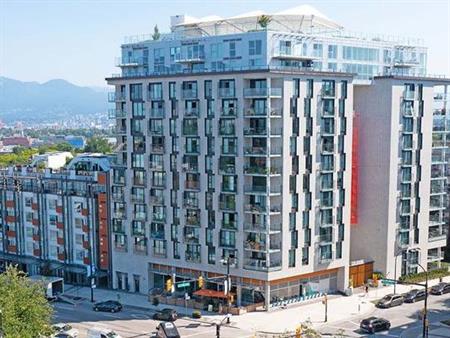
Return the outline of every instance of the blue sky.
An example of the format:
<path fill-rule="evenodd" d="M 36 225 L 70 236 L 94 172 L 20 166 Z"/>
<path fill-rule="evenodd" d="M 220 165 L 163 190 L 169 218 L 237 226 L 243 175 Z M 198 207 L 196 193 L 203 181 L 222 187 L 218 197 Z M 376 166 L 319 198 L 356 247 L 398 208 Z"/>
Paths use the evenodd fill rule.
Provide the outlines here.
<path fill-rule="evenodd" d="M 232 0 L 225 1 L 217 0 L 192 1 L 186 0 L 121 0 L 56 0 L 50 1 L 28 0 L 0 0 L 0 75 L 27 81 L 43 82 L 55 78 L 62 78 L 80 85 L 105 86 L 104 78 L 117 71 L 114 66 L 115 57 L 119 55 L 124 36 L 151 32 L 156 23 L 162 32 L 169 30 L 170 16 L 177 14 L 186 14 L 198 17 L 215 14 L 226 17 L 257 9 L 272 11 L 278 11 L 303 4 L 310 4 L 351 31 L 374 33 L 422 38 L 429 49 L 428 72 L 432 74 L 445 74 L 450 77 L 450 0 L 407 1 L 341 0 L 318 1 Z"/>

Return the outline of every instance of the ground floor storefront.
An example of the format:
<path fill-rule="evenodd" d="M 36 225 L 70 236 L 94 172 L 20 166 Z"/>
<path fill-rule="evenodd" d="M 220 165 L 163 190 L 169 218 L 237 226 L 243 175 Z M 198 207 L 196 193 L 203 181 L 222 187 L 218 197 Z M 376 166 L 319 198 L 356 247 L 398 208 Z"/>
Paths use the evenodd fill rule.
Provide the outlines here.
<path fill-rule="evenodd" d="M 225 292 L 225 286 L 226 276 L 196 270 L 173 268 L 166 266 L 153 264 L 149 266 L 149 279 L 152 286 L 150 293 L 154 296 L 163 295 L 159 300 L 166 302 L 178 302 L 172 298 L 183 300 L 188 299 L 187 306 L 194 304 L 196 308 L 212 311 L 219 311 L 228 304 L 238 308 L 250 308 L 263 307 L 267 310 L 274 307 L 290 303 L 299 302 L 321 296 L 326 293 L 333 293 L 338 291 L 338 273 L 340 269 L 331 269 L 293 276 L 270 281 L 231 276 L 232 285 L 230 294 Z M 173 285 L 172 292 L 166 291 L 168 279 Z M 198 279 L 201 275 L 205 285 L 200 286 Z"/>

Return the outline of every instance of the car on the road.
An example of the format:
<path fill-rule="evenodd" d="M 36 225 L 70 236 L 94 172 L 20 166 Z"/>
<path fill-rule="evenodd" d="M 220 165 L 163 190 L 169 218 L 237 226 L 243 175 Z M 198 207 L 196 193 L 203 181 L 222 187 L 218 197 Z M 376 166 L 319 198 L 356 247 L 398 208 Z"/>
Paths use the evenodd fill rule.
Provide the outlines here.
<path fill-rule="evenodd" d="M 87 334 L 87 338 L 122 338 L 122 336 L 121 336 L 112 330 L 107 328 L 99 327 L 93 327 L 88 329 Z"/>
<path fill-rule="evenodd" d="M 370 317 L 361 321 L 360 326 L 361 330 L 362 330 L 369 333 L 373 333 L 381 331 L 389 330 L 391 325 L 391 323 L 387 320 L 383 318 L 374 317 Z"/>
<path fill-rule="evenodd" d="M 66 323 L 57 323 L 52 326 L 54 333 L 52 337 L 55 338 L 77 338 L 79 334 L 79 331 L 70 325 Z"/>
<path fill-rule="evenodd" d="M 160 311 L 156 312 L 153 316 L 153 319 L 158 320 L 166 321 L 170 321 L 172 322 L 176 320 L 178 316 L 177 312 L 174 310 L 169 308 L 165 308 Z"/>
<path fill-rule="evenodd" d="M 413 289 L 411 290 L 402 296 L 404 296 L 404 302 L 407 303 L 412 303 L 426 299 L 425 298 L 425 290 Z"/>
<path fill-rule="evenodd" d="M 161 322 L 157 327 L 156 337 L 159 338 L 179 338 L 181 337 L 176 327 L 173 323 L 165 322 Z"/>
<path fill-rule="evenodd" d="M 93 309 L 94 311 L 111 312 L 113 313 L 118 312 L 122 310 L 122 305 L 120 302 L 112 300 L 108 300 L 108 301 L 94 303 Z"/>
<path fill-rule="evenodd" d="M 430 292 L 432 295 L 442 295 L 448 293 L 450 293 L 450 283 L 449 283 L 442 282 L 438 284 L 431 287 Z"/>
<path fill-rule="evenodd" d="M 388 308 L 402 305 L 404 301 L 404 297 L 402 295 L 396 294 L 388 294 L 378 301 L 376 305 L 379 308 Z"/>

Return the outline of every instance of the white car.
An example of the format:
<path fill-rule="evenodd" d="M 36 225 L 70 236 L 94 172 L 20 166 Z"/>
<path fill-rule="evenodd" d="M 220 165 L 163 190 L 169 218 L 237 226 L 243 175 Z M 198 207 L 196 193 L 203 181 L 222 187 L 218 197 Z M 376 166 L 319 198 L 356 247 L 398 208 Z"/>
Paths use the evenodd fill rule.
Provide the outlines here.
<path fill-rule="evenodd" d="M 71 326 L 71 325 L 64 323 L 58 323 L 53 325 L 53 328 L 55 332 L 53 336 L 51 337 L 56 338 L 77 338 L 79 334 L 79 331 Z"/>
<path fill-rule="evenodd" d="M 94 328 L 90 328 L 87 333 L 87 338 L 123 338 L 118 334 L 113 331 L 113 330 L 105 328 L 97 327 L 92 327 Z"/>

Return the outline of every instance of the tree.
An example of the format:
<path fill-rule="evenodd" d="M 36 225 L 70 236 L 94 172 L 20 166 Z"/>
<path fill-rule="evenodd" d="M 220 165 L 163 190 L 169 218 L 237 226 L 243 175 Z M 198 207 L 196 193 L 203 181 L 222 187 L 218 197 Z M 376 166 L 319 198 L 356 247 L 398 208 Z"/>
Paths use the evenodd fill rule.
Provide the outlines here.
<path fill-rule="evenodd" d="M 263 29 L 267 29 L 268 25 L 272 20 L 270 16 L 264 15 L 262 15 L 258 17 L 257 22 Z"/>
<path fill-rule="evenodd" d="M 152 36 L 153 40 L 159 40 L 161 35 L 160 33 L 157 25 L 155 25 L 154 30 L 154 32 Z"/>
<path fill-rule="evenodd" d="M 104 154 L 113 152 L 112 151 L 112 149 L 110 145 L 106 139 L 98 136 L 94 136 L 94 137 L 88 139 L 86 145 L 84 149 L 85 152 L 102 153 Z"/>
<path fill-rule="evenodd" d="M 44 335 L 49 336 L 52 332 L 51 326 L 52 308 L 45 297 L 45 291 L 42 285 L 31 281 L 26 275 L 15 267 L 10 267 L 2 274 L 0 274 L 0 306 L 3 332 L 5 337 L 18 338 L 32 338 Z"/>

